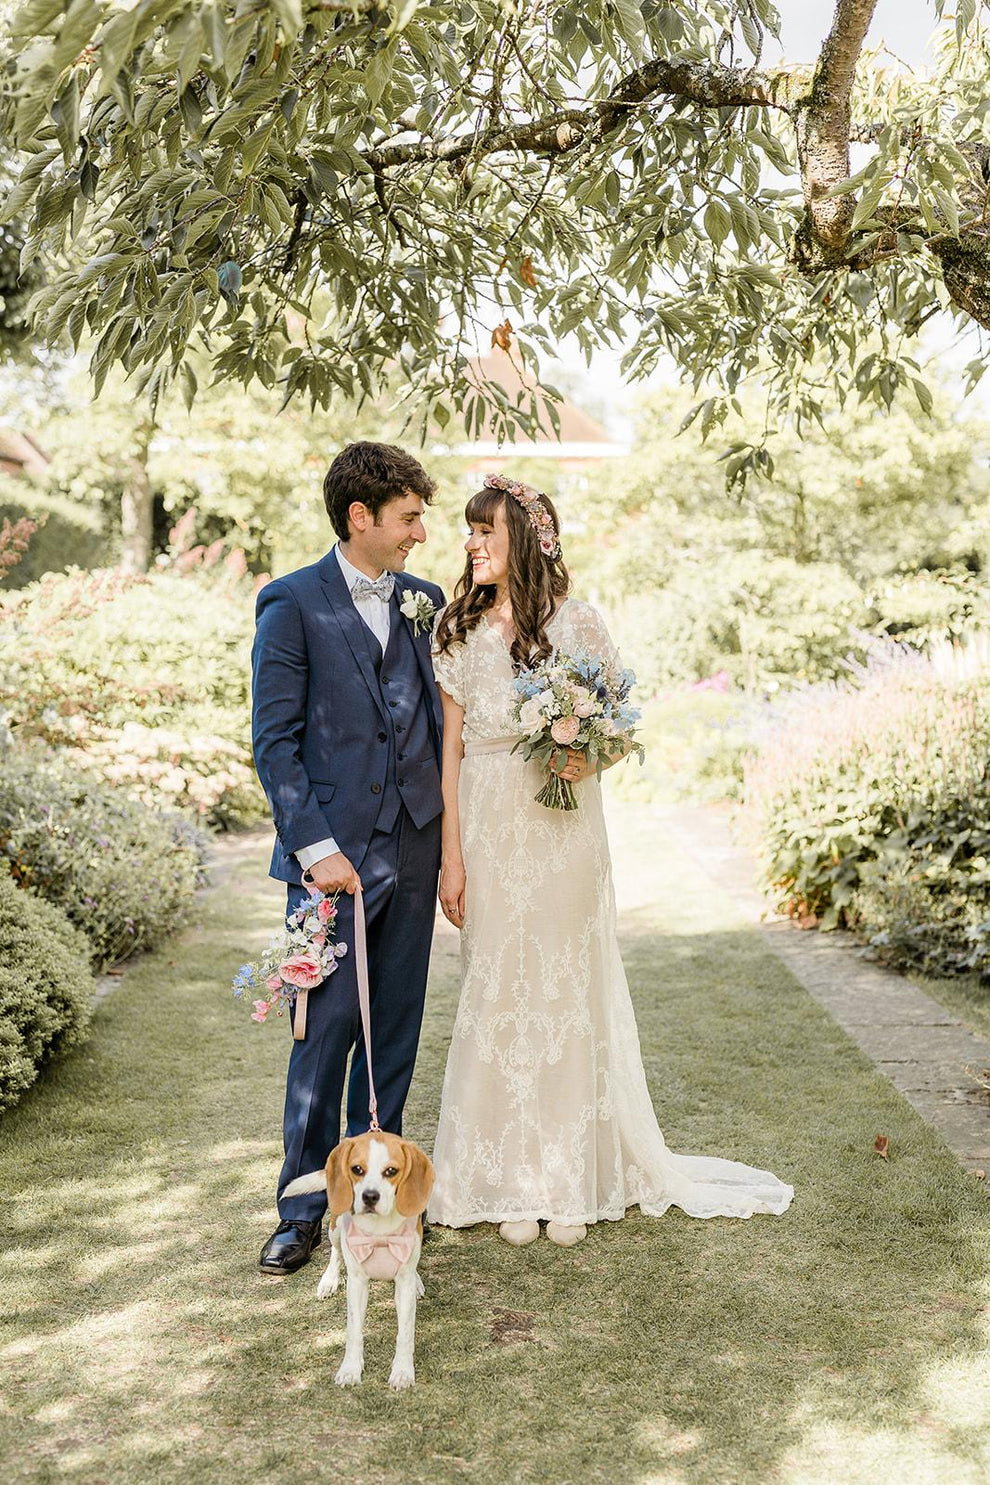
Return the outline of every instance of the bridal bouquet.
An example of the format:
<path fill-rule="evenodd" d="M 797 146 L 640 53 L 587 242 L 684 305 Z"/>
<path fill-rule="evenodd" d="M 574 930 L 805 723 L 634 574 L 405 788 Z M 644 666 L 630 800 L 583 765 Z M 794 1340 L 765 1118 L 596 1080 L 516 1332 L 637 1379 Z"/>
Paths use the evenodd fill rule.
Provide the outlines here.
<path fill-rule="evenodd" d="M 264 996 L 253 1001 L 252 1019 L 263 1024 L 273 1008 L 279 1016 L 301 992 L 304 1000 L 308 991 L 323 983 L 337 968 L 338 960 L 348 952 L 346 942 L 335 943 L 332 936 L 337 916 L 336 895 L 314 894 L 288 917 L 285 929 L 274 937 L 266 950 L 258 960 L 241 966 L 233 982 L 234 997 L 241 997 L 246 990 L 264 989 Z"/>
<path fill-rule="evenodd" d="M 556 652 L 532 668 L 522 670 L 514 682 L 518 697 L 514 718 L 522 737 L 516 745 L 527 760 L 534 757 L 544 766 L 548 779 L 535 798 L 549 808 L 573 810 L 579 807 L 572 785 L 555 770 L 552 757 L 559 755 L 558 769 L 564 766 L 568 749 L 582 752 L 601 778 L 602 760 L 619 752 L 636 752 L 642 764 L 645 754 L 642 745 L 632 740 L 640 712 L 627 700 L 636 679 L 632 670 L 619 670 L 604 660 L 580 650 L 569 656 Z"/>

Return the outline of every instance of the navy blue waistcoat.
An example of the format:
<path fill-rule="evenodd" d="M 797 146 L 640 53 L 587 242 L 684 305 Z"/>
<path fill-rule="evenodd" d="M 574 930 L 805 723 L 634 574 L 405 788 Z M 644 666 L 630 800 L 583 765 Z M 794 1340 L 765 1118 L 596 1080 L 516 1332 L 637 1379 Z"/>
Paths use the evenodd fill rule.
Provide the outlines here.
<path fill-rule="evenodd" d="M 277 879 L 298 884 L 302 876 L 294 852 L 331 835 L 358 870 L 375 828 L 392 829 L 402 802 L 419 828 L 442 811 L 439 764 L 442 714 L 431 665 L 429 631 L 413 636 L 412 623 L 399 612 L 401 590 L 423 593 L 438 610 L 445 598 L 436 585 L 399 573 L 391 603 L 389 644 L 385 654 L 357 611 L 334 553 L 329 553 L 318 563 L 268 583 L 258 595 L 256 636 L 253 651 L 253 743 L 256 768 L 271 805 L 277 838 L 269 873 Z"/>

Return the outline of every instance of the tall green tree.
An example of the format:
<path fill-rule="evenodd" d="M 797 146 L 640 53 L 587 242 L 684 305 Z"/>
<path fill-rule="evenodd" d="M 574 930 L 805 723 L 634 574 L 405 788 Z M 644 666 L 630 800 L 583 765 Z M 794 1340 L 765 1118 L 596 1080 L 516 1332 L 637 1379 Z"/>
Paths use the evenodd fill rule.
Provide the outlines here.
<path fill-rule="evenodd" d="M 173 379 L 194 394 L 190 345 L 207 357 L 215 375 L 307 395 L 315 404 L 377 394 L 386 377 L 403 385 L 418 416 L 508 435 L 538 415 L 535 392 L 511 399 L 472 370 L 471 353 L 494 339 L 532 369 L 557 337 L 572 331 L 588 355 L 604 344 L 628 343 L 627 371 L 644 376 L 669 352 L 696 383 L 711 382 L 702 425 L 714 426 L 745 377 L 764 378 L 774 414 L 804 422 L 852 390 L 889 408 L 898 387 L 913 384 L 923 406 L 930 396 L 917 362 L 917 336 L 932 318 L 990 327 L 987 219 L 990 148 L 984 140 L 990 40 L 985 0 L 962 0 L 943 22 L 930 74 L 908 73 L 868 47 L 877 0 L 838 0 L 820 55 L 806 66 L 763 67 L 765 40 L 779 26 L 772 0 L 486 0 L 454 7 L 418 0 L 188 0 L 26 0 L 10 26 L 2 116 L 22 163 L 5 212 L 30 218 L 24 263 L 43 258 L 56 266 L 34 305 L 47 336 L 96 337 L 93 367 L 97 388 L 118 361 L 155 400 Z M 764 439 L 734 447 L 725 467 L 731 481 L 771 467 Z M 866 165 L 852 171 L 852 143 L 868 146 Z M 986 363 L 978 351 L 968 372 L 974 381 Z M 932 0 L 932 22 L 942 19 L 945 0 Z"/>

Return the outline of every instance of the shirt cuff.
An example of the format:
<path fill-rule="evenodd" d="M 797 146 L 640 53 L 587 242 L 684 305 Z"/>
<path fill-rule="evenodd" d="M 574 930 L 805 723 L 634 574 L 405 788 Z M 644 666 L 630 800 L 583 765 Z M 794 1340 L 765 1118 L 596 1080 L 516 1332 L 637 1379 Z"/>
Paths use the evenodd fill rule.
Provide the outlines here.
<path fill-rule="evenodd" d="M 324 858 L 338 852 L 339 848 L 334 838 L 328 837 L 312 845 L 302 848 L 294 853 L 301 868 L 305 871 Z"/>

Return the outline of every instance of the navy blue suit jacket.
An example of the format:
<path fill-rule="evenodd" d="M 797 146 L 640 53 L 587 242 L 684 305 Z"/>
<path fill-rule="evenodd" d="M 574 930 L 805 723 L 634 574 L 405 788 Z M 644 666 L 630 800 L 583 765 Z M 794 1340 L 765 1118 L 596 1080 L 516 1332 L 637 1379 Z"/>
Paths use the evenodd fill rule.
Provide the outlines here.
<path fill-rule="evenodd" d="M 381 794 L 368 788 L 372 782 L 384 787 L 386 763 L 378 736 L 388 716 L 367 640 L 376 643 L 358 613 L 333 551 L 314 564 L 268 583 L 258 594 L 253 653 L 253 743 L 256 768 L 272 809 L 277 838 L 269 874 L 285 882 L 301 884 L 301 871 L 293 853 L 332 835 L 356 868 L 365 855 L 380 807 Z M 422 629 L 414 640 L 439 768 L 442 712 L 430 659 L 430 631 Z M 426 595 L 438 610 L 445 602 L 439 586 L 404 573 L 396 574 L 396 593 L 406 588 Z M 392 623 L 408 621 L 393 608 Z"/>

